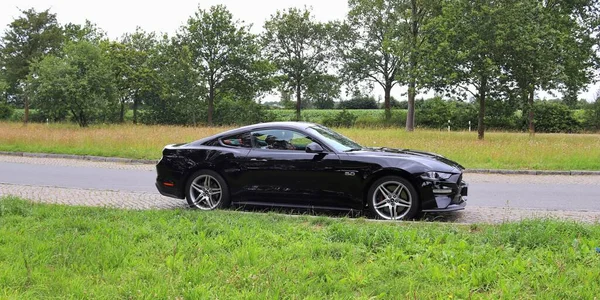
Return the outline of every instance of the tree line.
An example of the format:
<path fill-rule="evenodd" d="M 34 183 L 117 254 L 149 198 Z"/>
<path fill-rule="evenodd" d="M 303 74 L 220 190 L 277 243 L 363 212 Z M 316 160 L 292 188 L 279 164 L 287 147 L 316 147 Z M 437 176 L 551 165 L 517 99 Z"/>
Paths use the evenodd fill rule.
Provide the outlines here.
<path fill-rule="evenodd" d="M 54 121 L 72 120 L 83 126 L 98 122 L 123 122 L 127 110 L 133 109 L 133 122 L 172 124 L 215 124 L 224 119 L 241 118 L 262 119 L 265 107 L 255 100 L 274 91 L 280 91 L 282 103 L 294 104 L 297 120 L 301 119 L 301 109 L 309 107 L 331 108 L 344 89 L 357 98 L 368 96 L 364 91 L 376 88 L 383 92 L 384 119 L 391 120 L 394 101 L 390 92 L 404 86 L 407 90 L 405 129 L 411 131 L 415 128 L 416 95 L 430 90 L 451 99 L 472 99 L 477 105 L 478 137 L 484 139 L 486 110 L 521 110 L 527 114 L 529 133 L 535 133 L 535 115 L 534 102 L 536 92 L 555 90 L 561 92 L 563 102 L 572 107 L 578 105 L 577 94 L 595 80 L 599 59 L 596 51 L 598 46 L 599 4 L 594 0 L 348 0 L 349 11 L 345 19 L 326 22 L 316 21 L 310 8 L 293 8 L 277 11 L 264 23 L 261 35 L 253 34 L 249 25 L 237 19 L 222 5 L 197 10 L 174 35 L 147 32 L 140 28 L 113 41 L 91 21 L 81 24 L 58 24 L 56 15 L 48 11 L 24 10 L 8 27 L 0 42 L 0 93 L 4 104 L 24 108 L 24 122 L 29 121 L 29 108 L 34 108 Z"/>

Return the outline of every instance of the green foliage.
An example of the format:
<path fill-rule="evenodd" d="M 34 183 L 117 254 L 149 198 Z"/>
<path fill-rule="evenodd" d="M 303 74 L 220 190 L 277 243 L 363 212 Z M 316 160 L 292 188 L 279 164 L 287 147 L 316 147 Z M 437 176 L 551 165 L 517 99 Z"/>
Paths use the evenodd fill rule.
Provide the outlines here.
<path fill-rule="evenodd" d="M 46 10 L 39 12 L 32 8 L 21 11 L 22 15 L 11 22 L 2 38 L 0 45 L 0 64 L 1 71 L 4 67 L 5 79 L 8 86 L 7 93 L 14 96 L 22 94 L 21 84 L 25 81 L 30 70 L 31 63 L 41 59 L 48 54 L 57 53 L 60 47 L 62 40 L 62 32 L 55 15 Z"/>
<path fill-rule="evenodd" d="M 562 103 L 543 101 L 538 101 L 534 103 L 535 127 L 537 132 L 554 133 L 560 132 L 571 133 L 581 131 L 581 124 L 574 118 L 573 113 L 568 107 L 568 106 Z M 523 130 L 527 128 L 528 121 L 526 117 L 528 115 L 527 110 L 524 110 L 522 123 L 523 125 Z"/>
<path fill-rule="evenodd" d="M 391 127 L 402 127 L 406 124 L 407 112 L 405 109 L 401 110 L 397 109 L 392 109 L 390 118 L 386 120 L 386 115 L 385 111 L 381 110 L 376 110 L 358 111 L 363 113 L 357 113 L 356 109 L 351 111 L 358 115 L 357 119 L 354 125 L 355 127 L 366 128 Z"/>
<path fill-rule="evenodd" d="M 234 125 L 238 126 L 271 121 L 275 118 L 273 114 L 263 106 L 253 101 L 245 101 L 239 100 L 237 101 L 229 99 L 223 99 L 216 104 L 214 123 L 216 125 Z"/>
<path fill-rule="evenodd" d="M 207 121 L 210 126 L 213 122 L 213 114 L 215 102 L 226 94 L 230 96 L 238 96 L 244 100 L 249 98 L 254 99 L 258 93 L 273 88 L 268 84 L 271 80 L 264 78 L 270 76 L 272 69 L 269 63 L 264 61 L 259 57 L 260 49 L 255 35 L 250 33 L 250 28 L 239 21 L 234 21 L 233 16 L 224 5 L 216 5 L 207 10 L 199 9 L 187 22 L 187 26 L 183 27 L 177 39 L 181 46 L 188 47 L 191 58 L 190 63 L 192 67 L 197 73 L 194 84 L 200 83 L 202 99 L 206 99 L 207 105 Z"/>
<path fill-rule="evenodd" d="M 391 109 L 390 98 L 390 92 L 397 83 L 397 75 L 399 75 L 404 57 L 404 53 L 396 53 L 390 50 L 389 42 L 407 42 L 403 37 L 403 33 L 408 27 L 407 21 L 401 17 L 400 12 L 406 8 L 403 1 L 387 1 L 350 0 L 348 4 L 349 10 L 347 19 L 342 23 L 336 24 L 336 33 L 334 39 L 337 59 L 341 61 L 342 67 L 340 72 L 345 81 L 352 85 L 356 86 L 363 82 L 367 82 L 369 86 L 377 85 L 384 93 L 384 100 L 383 107 L 387 110 Z"/>
<path fill-rule="evenodd" d="M 378 109 L 378 106 L 376 100 L 373 96 L 367 96 L 357 95 L 348 100 L 344 101 L 341 101 L 338 106 L 342 109 Z"/>
<path fill-rule="evenodd" d="M 585 111 L 585 125 L 588 130 L 599 131 L 600 131 L 600 98 L 596 98 L 596 99 L 593 103 L 589 104 L 589 105 Z"/>
<path fill-rule="evenodd" d="M 46 122 L 47 116 L 42 114 L 39 110 L 35 109 L 30 109 L 29 112 L 29 121 L 32 122 L 40 123 L 42 122 Z M 11 122 L 23 122 L 24 118 L 24 109 L 14 109 L 13 113 L 11 115 L 8 120 Z"/>
<path fill-rule="evenodd" d="M 320 86 L 316 86 L 324 75 L 327 79 L 332 77 L 326 75 L 332 53 L 330 45 L 331 37 L 331 25 L 315 21 L 309 9 L 290 8 L 283 11 L 278 11 L 267 20 L 264 26 L 265 31 L 262 37 L 265 51 L 268 57 L 276 65 L 279 81 L 283 84 L 286 91 L 293 91 L 297 103 L 296 120 L 301 118 L 300 108 L 302 107 L 302 98 L 308 94 L 319 94 L 327 90 Z"/>
<path fill-rule="evenodd" d="M 6 120 L 10 118 L 13 115 L 14 109 L 11 105 L 4 103 L 0 102 L 0 120 Z"/>
<path fill-rule="evenodd" d="M 358 117 L 354 114 L 344 109 L 344 110 L 331 117 L 325 118 L 323 121 L 323 125 L 330 127 L 352 127 L 356 121 Z"/>
<path fill-rule="evenodd" d="M 258 299 L 286 297 L 297 299 L 413 298 L 458 299 L 478 298 L 543 299 L 592 299 L 600 293 L 598 267 L 600 256 L 595 252 L 600 226 L 553 220 L 529 220 L 498 225 L 475 224 L 470 226 L 456 224 L 404 222 L 367 222 L 342 218 L 299 216 L 293 217 L 276 213 L 260 214 L 231 211 L 202 212 L 187 210 L 129 210 L 40 204 L 4 196 L 0 201 L 0 279 L 3 295 L 16 299 L 39 298 L 190 298 Z"/>
<path fill-rule="evenodd" d="M 145 104 L 145 99 L 155 99 L 159 97 L 163 87 L 160 81 L 157 69 L 152 63 L 151 57 L 156 54 L 156 45 L 157 41 L 154 33 L 147 33 L 139 28 L 132 34 L 127 34 L 123 37 L 122 42 L 112 42 L 103 44 L 108 54 L 111 64 L 111 68 L 115 76 L 115 80 L 120 106 L 119 121 L 123 122 L 125 118 L 126 107 L 131 105 L 133 109 L 133 124 L 137 123 L 138 119 L 138 108 Z"/>
<path fill-rule="evenodd" d="M 305 95 L 305 102 L 309 103 L 311 107 L 318 109 L 333 109 L 335 104 L 334 100 L 338 98 L 340 93 L 341 83 L 337 77 L 330 75 L 325 74 L 316 76 L 315 81 L 307 87 Z"/>
<path fill-rule="evenodd" d="M 74 43 L 68 43 L 64 48 L 61 56 L 50 55 L 33 65 L 31 74 L 28 80 L 28 94 L 41 112 L 55 120 L 61 120 L 67 112 L 71 114 L 71 118 L 81 126 L 85 127 L 94 122 L 114 122 L 117 116 L 116 107 L 115 87 L 113 80 L 114 76 L 109 68 L 109 64 L 104 54 L 98 46 L 86 41 L 81 41 Z"/>
<path fill-rule="evenodd" d="M 469 125 L 469 121 L 471 121 L 472 127 L 475 127 L 477 116 L 477 110 L 473 103 L 468 103 L 450 100 L 443 100 L 439 97 L 435 97 L 418 103 L 418 109 L 416 115 L 416 124 L 421 127 L 441 129 L 446 129 L 448 125 L 450 125 L 452 130 L 460 129 L 461 130 L 467 129 Z"/>

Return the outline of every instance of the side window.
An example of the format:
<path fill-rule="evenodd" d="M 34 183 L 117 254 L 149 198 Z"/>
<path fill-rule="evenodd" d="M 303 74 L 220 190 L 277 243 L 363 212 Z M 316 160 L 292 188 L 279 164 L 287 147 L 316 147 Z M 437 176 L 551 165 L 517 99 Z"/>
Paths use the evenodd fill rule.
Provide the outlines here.
<path fill-rule="evenodd" d="M 305 151 L 306 146 L 313 141 L 305 135 L 291 130 L 275 129 L 273 130 L 264 130 L 252 132 L 252 135 L 255 139 L 255 143 L 254 147 L 266 149 L 287 150 L 292 150 Z"/>
<path fill-rule="evenodd" d="M 240 134 L 232 136 L 222 138 L 221 141 L 224 144 L 228 146 L 238 147 L 251 148 L 252 146 L 252 142 L 251 135 L 248 133 L 242 133 L 244 134 Z"/>

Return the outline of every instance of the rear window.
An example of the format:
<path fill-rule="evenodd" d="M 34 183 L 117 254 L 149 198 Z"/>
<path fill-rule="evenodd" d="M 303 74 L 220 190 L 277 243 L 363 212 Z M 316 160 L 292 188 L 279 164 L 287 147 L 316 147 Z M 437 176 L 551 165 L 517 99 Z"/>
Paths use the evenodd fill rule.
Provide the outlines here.
<path fill-rule="evenodd" d="M 243 134 L 239 134 L 231 136 L 221 138 L 221 143 L 227 146 L 235 147 L 250 148 L 252 147 L 251 137 L 249 133 L 241 133 Z"/>

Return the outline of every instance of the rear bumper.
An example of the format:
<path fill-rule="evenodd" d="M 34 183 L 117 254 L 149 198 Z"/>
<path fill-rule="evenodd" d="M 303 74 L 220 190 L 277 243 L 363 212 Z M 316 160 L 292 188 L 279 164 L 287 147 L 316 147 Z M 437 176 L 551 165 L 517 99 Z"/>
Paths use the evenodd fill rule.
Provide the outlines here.
<path fill-rule="evenodd" d="M 161 195 L 173 198 L 184 199 L 184 196 L 180 189 L 178 189 L 174 187 L 169 187 L 164 185 L 164 184 L 161 180 L 157 180 L 155 184 L 155 185 L 157 189 Z"/>

